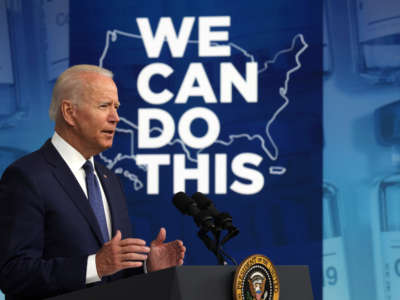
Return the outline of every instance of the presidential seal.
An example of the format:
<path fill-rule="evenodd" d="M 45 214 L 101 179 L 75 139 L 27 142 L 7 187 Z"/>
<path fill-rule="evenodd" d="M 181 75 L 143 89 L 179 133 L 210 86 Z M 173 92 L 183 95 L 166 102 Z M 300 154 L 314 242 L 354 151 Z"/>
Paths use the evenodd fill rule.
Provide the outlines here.
<path fill-rule="evenodd" d="M 248 257 L 238 267 L 235 274 L 233 286 L 233 294 L 235 300 L 278 300 L 279 298 L 280 287 L 277 273 L 275 268 L 271 261 L 265 256 L 257 254 Z"/>

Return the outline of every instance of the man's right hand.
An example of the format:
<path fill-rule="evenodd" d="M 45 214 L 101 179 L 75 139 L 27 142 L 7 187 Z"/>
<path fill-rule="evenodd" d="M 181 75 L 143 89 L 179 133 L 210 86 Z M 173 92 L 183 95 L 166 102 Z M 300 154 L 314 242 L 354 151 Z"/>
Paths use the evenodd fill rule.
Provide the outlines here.
<path fill-rule="evenodd" d="M 100 250 L 96 254 L 96 265 L 98 276 L 101 278 L 115 273 L 124 269 L 140 267 L 143 265 L 143 261 L 147 259 L 146 253 L 150 253 L 150 248 L 146 246 L 146 242 L 144 240 L 133 238 L 121 239 L 121 232 L 118 230 L 114 237 L 110 241 L 106 242 Z"/>

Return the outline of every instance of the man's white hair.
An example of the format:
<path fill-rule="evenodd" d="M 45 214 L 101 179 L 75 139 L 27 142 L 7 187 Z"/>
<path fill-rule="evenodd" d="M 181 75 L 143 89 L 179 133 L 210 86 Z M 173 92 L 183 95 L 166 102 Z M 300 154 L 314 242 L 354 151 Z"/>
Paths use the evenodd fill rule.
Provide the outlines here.
<path fill-rule="evenodd" d="M 97 73 L 112 78 L 113 74 L 111 71 L 104 68 L 93 65 L 82 64 L 73 66 L 64 71 L 58 78 L 54 86 L 52 94 L 52 98 L 51 103 L 49 109 L 49 115 L 51 120 L 55 121 L 57 117 L 60 112 L 61 101 L 65 99 L 70 100 L 76 104 L 78 104 L 85 81 L 80 75 L 84 73 Z"/>

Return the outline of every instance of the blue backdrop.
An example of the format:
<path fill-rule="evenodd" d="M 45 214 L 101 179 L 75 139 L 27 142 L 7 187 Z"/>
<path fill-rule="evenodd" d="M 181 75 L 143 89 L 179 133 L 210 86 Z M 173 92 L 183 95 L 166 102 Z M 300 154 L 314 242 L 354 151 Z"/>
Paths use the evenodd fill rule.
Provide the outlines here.
<path fill-rule="evenodd" d="M 209 195 L 219 209 L 229 211 L 241 233 L 227 245 L 225 250 L 239 261 L 253 253 L 264 253 L 276 264 L 310 264 L 316 298 L 320 298 L 321 274 L 321 253 L 322 113 L 322 7 L 319 1 L 302 1 L 256 2 L 250 6 L 240 2 L 210 1 L 199 3 L 184 1 L 147 1 L 146 4 L 122 0 L 112 4 L 108 1 L 70 2 L 70 64 L 88 63 L 101 65 L 114 71 L 121 104 L 119 130 L 112 149 L 103 153 L 99 158 L 124 179 L 134 234 L 150 241 L 161 226 L 165 226 L 170 239 L 181 238 L 188 247 L 185 264 L 215 264 L 215 260 L 196 236 L 197 229 L 191 218 L 183 216 L 171 205 L 172 194 L 182 189 L 190 195 L 198 190 Z M 141 146 L 139 140 L 145 129 L 144 122 L 139 125 L 139 115 L 149 109 L 161 110 L 172 118 L 176 129 L 167 145 Z M 166 42 L 152 58 L 149 52 L 158 46 L 150 40 L 160 32 L 179 36 L 185 29 L 189 31 L 185 50 L 178 54 Z M 206 42 L 201 32 L 202 22 L 212 24 L 210 36 L 213 49 L 224 47 L 231 49 L 226 56 L 219 54 L 202 55 L 200 50 Z M 249 84 L 241 90 L 233 87 L 232 99 L 223 94 L 223 83 L 231 72 L 235 72 Z M 210 146 L 204 146 L 199 139 L 190 143 L 188 136 L 203 137 L 209 132 L 216 132 L 218 126 L 214 122 L 207 125 L 207 114 L 215 114 L 221 129 Z M 164 162 L 159 168 L 159 175 L 136 164 L 141 155 L 150 155 L 151 164 Z M 177 132 L 185 114 L 190 112 L 196 115 L 186 134 Z M 155 119 L 150 122 L 151 137 L 160 136 L 168 126 Z M 244 170 L 236 172 L 233 161 L 242 157 Z M 163 91 L 169 91 L 170 97 L 160 97 L 161 104 L 155 104 L 155 97 Z M 150 83 L 140 79 L 148 68 L 152 68 Z M 226 167 L 219 166 L 217 155 L 226 155 Z M 184 175 L 187 169 L 196 170 L 200 173 L 190 180 L 190 175 Z M 150 27 L 150 33 L 146 35 L 144 25 L 140 29 L 138 17 Z M 232 70 L 224 72 L 222 64 L 231 64 Z M 146 96 L 146 84 L 155 95 Z M 254 65 L 255 72 L 245 69 L 249 63 Z M 226 37 L 216 37 L 215 32 L 226 33 Z M 221 177 L 226 176 L 226 182 L 215 183 Z M 253 88 L 255 96 L 244 96 Z M 181 90 L 188 90 L 186 98 L 180 94 Z M 186 176 L 188 180 L 179 185 L 180 179 Z M 200 107 L 204 109 L 197 115 L 194 110 Z M 171 74 L 159 75 L 167 68 Z M 150 187 L 149 180 L 153 181 L 155 188 Z M 209 161 L 201 161 L 200 155 Z"/>

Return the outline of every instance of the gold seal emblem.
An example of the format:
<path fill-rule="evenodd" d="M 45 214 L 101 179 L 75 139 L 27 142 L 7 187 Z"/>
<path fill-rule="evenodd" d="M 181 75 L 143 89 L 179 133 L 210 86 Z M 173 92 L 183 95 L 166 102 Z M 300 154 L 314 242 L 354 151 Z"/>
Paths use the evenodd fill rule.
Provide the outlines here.
<path fill-rule="evenodd" d="M 273 264 L 266 256 L 257 254 L 248 257 L 242 262 L 236 270 L 233 286 L 233 294 L 235 300 L 278 300 L 279 298 L 280 287 L 277 272 Z"/>

